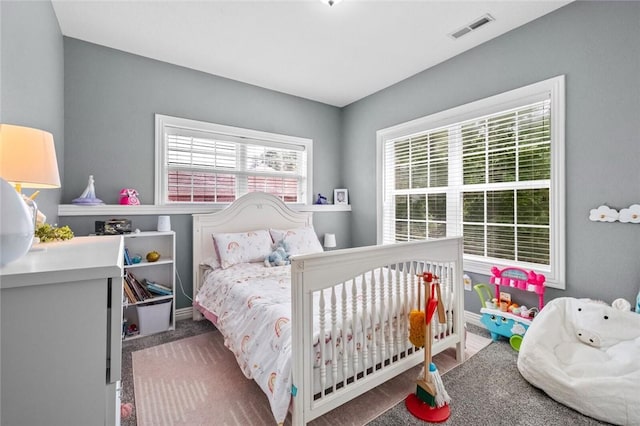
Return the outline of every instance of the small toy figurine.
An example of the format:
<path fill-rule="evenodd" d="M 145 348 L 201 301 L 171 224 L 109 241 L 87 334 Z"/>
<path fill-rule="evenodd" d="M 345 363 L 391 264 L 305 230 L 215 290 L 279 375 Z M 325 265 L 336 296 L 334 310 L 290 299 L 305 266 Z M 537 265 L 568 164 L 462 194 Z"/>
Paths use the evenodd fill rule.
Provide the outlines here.
<path fill-rule="evenodd" d="M 93 174 L 89 176 L 88 184 L 86 188 L 82 194 L 76 199 L 72 200 L 72 204 L 85 205 L 100 205 L 104 204 L 102 200 L 97 198 L 95 194 L 95 190 Z"/>
<path fill-rule="evenodd" d="M 315 204 L 322 205 L 327 204 L 327 198 L 320 193 L 318 193 L 318 196 L 316 201 Z"/>
<path fill-rule="evenodd" d="M 120 192 L 120 196 L 119 205 L 140 205 L 139 199 L 137 198 L 138 194 L 137 190 L 133 189 L 123 188 Z"/>

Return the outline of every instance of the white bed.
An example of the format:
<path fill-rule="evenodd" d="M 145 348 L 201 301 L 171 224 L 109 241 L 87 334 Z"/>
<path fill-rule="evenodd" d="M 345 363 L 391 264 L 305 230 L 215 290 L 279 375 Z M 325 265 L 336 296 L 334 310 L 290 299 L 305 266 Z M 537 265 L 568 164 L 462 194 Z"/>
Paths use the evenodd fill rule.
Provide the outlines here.
<path fill-rule="evenodd" d="M 424 304 L 417 300 L 418 274 L 428 270 L 440 276 L 447 316 L 446 324 L 434 326 L 433 354 L 455 346 L 457 359 L 462 359 L 464 352 L 462 269 L 462 243 L 460 238 L 445 239 L 358 248 L 294 256 L 290 267 L 266 268 L 263 274 L 258 264 L 247 265 L 245 269 L 256 276 L 275 274 L 285 292 L 290 294 L 290 312 L 284 314 L 288 324 L 285 343 L 271 344 L 286 351 L 279 363 L 278 371 L 285 376 L 286 398 L 291 400 L 292 425 L 303 425 L 423 361 L 423 353 L 408 342 L 408 312 Z M 233 273 L 234 268 L 243 269 L 242 265 L 233 266 L 215 278 L 209 267 L 210 259 L 217 256 L 211 235 L 273 229 L 294 229 L 312 226 L 312 214 L 293 211 L 275 197 L 261 193 L 252 193 L 242 197 L 225 209 L 213 214 L 193 214 L 193 237 L 194 301 L 202 300 L 201 292 L 216 293 L 209 287 L 203 287 L 205 276 L 216 280 Z M 343 324 L 347 324 L 347 336 L 354 336 L 353 345 L 341 345 Z M 272 405 L 276 422 L 281 422 L 282 400 L 280 395 L 279 408 Z M 216 323 L 221 313 L 206 309 L 207 318 Z M 256 360 L 240 361 L 246 376 Z M 237 349 L 234 333 L 230 331 L 228 347 Z M 194 308 L 194 319 L 202 319 L 203 315 Z M 325 345 L 317 344 L 321 335 L 325 336 Z M 255 380 L 265 390 L 264 378 Z M 357 341 L 367 341 L 354 350 Z M 285 275 L 291 282 L 282 283 Z M 265 391 L 271 403 L 273 397 Z M 224 335 L 227 328 L 220 327 Z M 331 343 L 334 336 L 337 344 Z"/>

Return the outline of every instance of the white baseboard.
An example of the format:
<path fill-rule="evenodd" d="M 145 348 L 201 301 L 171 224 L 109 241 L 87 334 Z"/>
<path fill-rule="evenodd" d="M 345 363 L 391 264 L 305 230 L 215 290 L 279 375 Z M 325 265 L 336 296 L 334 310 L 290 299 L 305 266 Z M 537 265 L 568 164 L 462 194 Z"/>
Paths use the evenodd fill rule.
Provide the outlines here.
<path fill-rule="evenodd" d="M 193 313 L 193 308 L 191 307 L 185 307 L 187 308 L 182 308 L 176 309 L 176 321 L 178 321 L 188 319 L 192 319 Z"/>
<path fill-rule="evenodd" d="M 467 311 L 465 311 L 464 314 L 465 318 L 465 322 L 481 327 L 484 327 L 480 320 L 481 319 L 481 315 L 473 312 Z"/>

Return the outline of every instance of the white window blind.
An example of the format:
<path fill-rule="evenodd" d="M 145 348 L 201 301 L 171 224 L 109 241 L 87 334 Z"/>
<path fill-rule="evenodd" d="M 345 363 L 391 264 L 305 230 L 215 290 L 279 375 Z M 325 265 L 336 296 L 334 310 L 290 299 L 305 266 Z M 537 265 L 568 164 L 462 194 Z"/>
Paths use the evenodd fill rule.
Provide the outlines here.
<path fill-rule="evenodd" d="M 229 203 L 248 192 L 266 192 L 278 197 L 287 203 L 306 203 L 309 193 L 309 160 L 311 141 L 305 139 L 267 133 L 157 115 L 157 153 L 159 174 L 156 178 L 157 186 L 156 195 L 162 204 L 179 203 Z"/>
<path fill-rule="evenodd" d="M 485 102 L 481 109 L 476 102 L 473 108 L 456 109 L 429 120 L 420 120 L 378 132 L 381 174 L 380 243 L 387 243 L 462 235 L 464 242 L 465 270 L 487 274 L 491 266 L 519 266 L 543 272 L 561 288 L 562 284 L 564 243 L 558 239 L 562 204 L 562 175 L 559 171 L 563 150 L 563 141 L 553 129 L 561 123 L 555 123 L 554 107 L 559 108 L 563 104 L 553 100 L 551 90 L 546 88 L 534 94 L 510 93 L 512 99 L 506 102 L 504 97 Z"/>

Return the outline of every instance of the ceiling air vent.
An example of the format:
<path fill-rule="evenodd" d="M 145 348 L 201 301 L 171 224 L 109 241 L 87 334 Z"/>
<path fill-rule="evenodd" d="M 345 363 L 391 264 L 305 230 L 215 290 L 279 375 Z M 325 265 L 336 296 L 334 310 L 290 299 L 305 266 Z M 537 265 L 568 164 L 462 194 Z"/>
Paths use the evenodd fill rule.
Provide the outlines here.
<path fill-rule="evenodd" d="M 450 34 L 451 38 L 457 39 L 469 33 L 474 30 L 476 30 L 486 24 L 495 20 L 490 14 L 486 14 L 481 17 L 475 20 L 469 24 Z"/>

